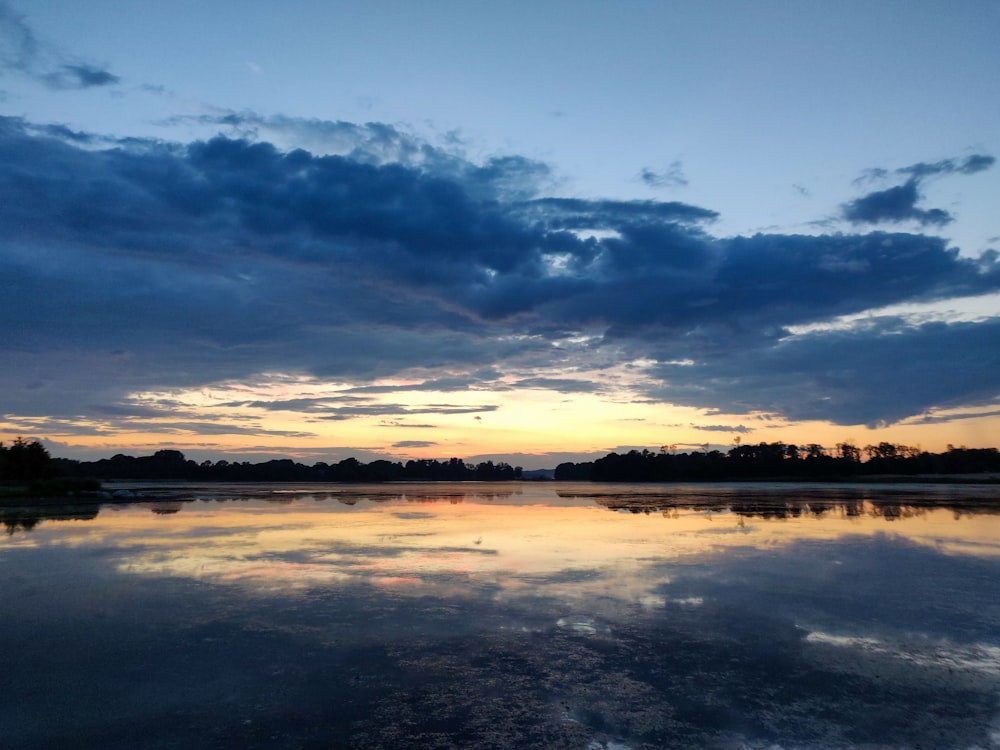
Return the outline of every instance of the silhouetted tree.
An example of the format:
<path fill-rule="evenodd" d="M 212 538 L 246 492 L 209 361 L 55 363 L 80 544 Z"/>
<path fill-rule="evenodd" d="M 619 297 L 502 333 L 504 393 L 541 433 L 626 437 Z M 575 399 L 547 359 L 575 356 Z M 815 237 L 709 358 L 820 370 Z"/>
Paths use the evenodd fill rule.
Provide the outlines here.
<path fill-rule="evenodd" d="M 574 463 L 572 462 L 560 463 L 555 469 L 554 474 L 554 479 L 561 481 L 584 481 L 591 479 L 591 470 L 593 466 L 593 462 Z"/>
<path fill-rule="evenodd" d="M 38 440 L 27 441 L 18 436 L 9 447 L 5 447 L 0 442 L 0 479 L 15 481 L 29 481 L 52 478 L 58 474 L 58 468 L 44 446 Z"/>
<path fill-rule="evenodd" d="M 839 456 L 842 460 L 852 463 L 860 463 L 861 459 L 861 451 L 851 442 L 846 441 L 837 444 L 837 448 Z"/>

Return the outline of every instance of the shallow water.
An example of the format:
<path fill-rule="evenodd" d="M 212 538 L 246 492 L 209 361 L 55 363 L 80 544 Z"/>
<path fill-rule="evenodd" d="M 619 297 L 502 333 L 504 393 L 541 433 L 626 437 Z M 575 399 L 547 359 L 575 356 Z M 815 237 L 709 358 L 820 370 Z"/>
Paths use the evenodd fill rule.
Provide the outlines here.
<path fill-rule="evenodd" d="M 1000 748 L 1000 487 L 934 486 L 474 484 L 158 487 L 133 504 L 0 510 L 8 534 L 0 536 L 0 641 L 6 649 L 0 676 L 0 748 L 581 748 Z"/>

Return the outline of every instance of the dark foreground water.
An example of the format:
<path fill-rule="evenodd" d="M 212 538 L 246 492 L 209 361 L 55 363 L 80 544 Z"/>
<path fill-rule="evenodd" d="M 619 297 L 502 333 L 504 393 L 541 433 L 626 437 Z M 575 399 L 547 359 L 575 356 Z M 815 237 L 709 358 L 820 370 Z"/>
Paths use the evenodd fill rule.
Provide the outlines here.
<path fill-rule="evenodd" d="M 642 748 L 927 748 L 965 750 L 1000 747 L 1000 487 L 614 486 L 551 483 L 514 485 L 395 485 L 372 487 L 223 487 L 163 490 L 160 500 L 132 504 L 0 510 L 7 531 L 0 539 L 0 748 L 572 748 L 587 750 Z"/>

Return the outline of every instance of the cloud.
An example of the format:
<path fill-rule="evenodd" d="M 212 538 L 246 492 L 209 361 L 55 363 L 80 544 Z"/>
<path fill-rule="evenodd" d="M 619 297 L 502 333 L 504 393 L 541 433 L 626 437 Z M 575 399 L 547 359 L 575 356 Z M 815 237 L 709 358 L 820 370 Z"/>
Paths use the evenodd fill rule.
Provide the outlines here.
<path fill-rule="evenodd" d="M 996 161 L 994 157 L 982 154 L 974 154 L 962 159 L 945 159 L 930 163 L 922 162 L 896 169 L 895 174 L 909 176 L 904 184 L 869 193 L 842 206 L 841 217 L 853 224 L 899 223 L 913 221 L 922 226 L 945 226 L 955 219 L 949 212 L 939 208 L 925 209 L 918 208 L 917 204 L 923 197 L 919 189 L 926 179 L 944 175 L 961 174 L 970 175 L 989 169 Z M 886 179 L 891 173 L 885 168 L 868 169 L 855 183 Z"/>
<path fill-rule="evenodd" d="M 535 377 L 531 378 L 521 378 L 513 383 L 511 387 L 520 389 L 525 388 L 551 390 L 563 393 L 598 393 L 605 390 L 605 385 L 599 382 L 577 378 L 562 378 Z"/>
<path fill-rule="evenodd" d="M 432 447 L 439 444 L 433 441 L 407 440 L 401 441 L 392 444 L 391 448 L 419 448 Z"/>
<path fill-rule="evenodd" d="M 838 424 L 866 424 L 872 427 L 895 422 L 934 409 L 995 403 L 1000 395 L 1000 350 L 996 345 L 1000 331 L 1000 317 L 978 322 L 910 324 L 896 317 L 881 317 L 849 330 L 820 331 L 737 350 L 731 356 L 707 360 L 688 368 L 660 366 L 661 386 L 655 396 L 677 403 L 712 407 L 724 413 L 742 414 L 757 409 L 781 414 L 792 420 L 828 420 Z"/>
<path fill-rule="evenodd" d="M 946 159 L 931 163 L 920 163 L 897 169 L 896 173 L 910 175 L 917 179 L 945 174 L 974 174 L 991 168 L 997 159 L 989 155 L 979 154 L 974 154 L 962 159 Z"/>
<path fill-rule="evenodd" d="M 373 394 L 428 391 L 444 391 L 453 392 L 466 390 L 478 380 L 477 375 L 469 374 L 464 377 L 445 377 L 428 379 L 418 383 L 412 383 L 389 385 L 372 385 L 358 386 L 344 390 L 343 393 L 352 393 Z"/>
<path fill-rule="evenodd" d="M 90 63 L 74 60 L 57 47 L 39 39 L 24 17 L 16 12 L 5 3 L 0 2 L 0 71 L 14 71 L 33 79 L 54 90 L 76 90 L 120 84 L 120 78 L 103 68 Z"/>
<path fill-rule="evenodd" d="M 850 202 L 843 207 L 843 217 L 853 224 L 897 223 L 907 221 L 915 221 L 923 226 L 930 225 L 943 226 L 953 221 L 951 214 L 943 209 L 918 209 L 915 204 L 922 198 L 918 190 L 919 179 L 915 177 L 907 181 L 904 185 L 896 186 L 880 191 L 873 192 Z"/>
<path fill-rule="evenodd" d="M 860 185 L 887 179 L 891 173 L 888 169 L 880 167 L 869 168 L 864 170 L 861 175 L 853 180 L 851 184 Z"/>
<path fill-rule="evenodd" d="M 0 2 L 0 64 L 5 69 L 27 72 L 39 55 L 40 45 L 33 31 L 21 15 L 16 13 L 6 2 Z"/>
<path fill-rule="evenodd" d="M 495 156 L 480 164 L 475 164 L 461 157 L 460 152 L 440 148 L 386 123 L 376 122 L 359 123 L 261 114 L 251 111 L 223 110 L 194 115 L 175 115 L 160 121 L 163 126 L 190 125 L 214 127 L 221 134 L 233 140 L 261 141 L 286 149 L 300 148 L 321 156 L 338 155 L 364 164 L 381 165 L 391 164 L 432 170 L 439 176 L 461 180 L 467 193 L 484 198 L 529 199 L 554 181 L 549 166 L 536 160 L 514 155 Z M 448 138 L 448 146 L 455 146 L 454 139 Z"/>
<path fill-rule="evenodd" d="M 343 420 L 359 417 L 382 416 L 388 417 L 431 414 L 450 415 L 496 411 L 500 406 L 493 404 L 482 404 L 466 405 L 439 403 L 416 405 L 408 405 L 376 401 L 372 399 L 347 395 L 311 397 L 288 399 L 237 401 L 220 402 L 213 407 L 222 409 L 243 408 L 293 412 L 303 415 L 315 415 L 316 418 L 326 420 Z M 393 426 L 409 426 L 424 427 L 428 425 L 401 425 L 394 421 Z M 403 387 L 398 391 L 405 391 L 409 388 Z"/>
<path fill-rule="evenodd" d="M 690 427 L 697 430 L 704 431 L 729 433 L 748 434 L 752 433 L 754 430 L 743 425 L 734 426 L 726 425 L 697 425 L 692 423 Z"/>
<path fill-rule="evenodd" d="M 60 90 L 69 89 L 82 89 L 116 84 L 120 82 L 119 77 L 105 70 L 87 64 L 77 64 L 73 65 L 62 65 L 54 71 L 45 74 L 41 77 L 49 87 Z"/>
<path fill-rule="evenodd" d="M 413 407 L 400 404 L 386 403 L 352 407 L 335 407 L 328 410 L 318 419 L 338 421 L 365 416 L 385 416 L 442 415 L 477 414 L 483 412 L 490 412 L 499 409 L 499 405 L 487 405 L 459 406 L 443 404 L 435 404 Z"/>
<path fill-rule="evenodd" d="M 296 430 L 279 430 L 265 429 L 258 426 L 251 427 L 200 420 L 184 422 L 158 422 L 153 425 L 146 424 L 135 424 L 135 428 L 158 433 L 194 433 L 200 435 L 240 435 L 269 436 L 307 438 L 315 437 L 315 433 Z"/>
<path fill-rule="evenodd" d="M 315 433 L 299 430 L 276 430 L 263 427 L 256 417 L 248 416 L 222 420 L 217 419 L 207 420 L 197 414 L 180 412 L 163 408 L 135 409 L 99 407 L 91 407 L 92 416 L 82 419 L 8 415 L 0 421 L 5 424 L 5 429 L 19 434 L 44 432 L 80 436 L 113 436 L 123 432 L 135 432 L 164 435 L 180 434 L 213 435 L 250 435 L 264 437 L 285 437 L 308 438 L 315 437 Z M 186 420 L 164 420 L 165 416 L 191 417 Z"/>
<path fill-rule="evenodd" d="M 981 410 L 964 412 L 952 412 L 945 414 L 934 414 L 934 413 L 923 415 L 910 421 L 911 424 L 936 424 L 945 423 L 967 419 L 980 419 L 1000 416 L 1000 409 L 994 409 L 985 411 Z"/>
<path fill-rule="evenodd" d="M 496 409 L 496 404 L 435 403 L 415 405 L 375 398 L 398 390 L 456 392 L 531 386 L 561 392 L 591 392 L 603 386 L 577 374 L 632 361 L 643 395 L 676 403 L 867 423 L 916 415 L 937 404 L 985 400 L 991 377 L 980 365 L 986 322 L 942 331 L 899 326 L 892 332 L 792 336 L 788 330 L 897 303 L 940 300 L 1000 290 L 1000 268 L 994 255 L 966 258 L 940 238 L 916 233 L 714 236 L 710 230 L 717 211 L 681 202 L 599 200 L 540 195 L 548 169 L 518 155 L 476 162 L 427 144 L 391 126 L 267 118 L 244 113 L 227 121 L 245 134 L 184 143 L 107 137 L 0 117 L 0 315 L 6 324 L 0 346 L 0 384 L 9 414 L 80 418 L 99 415 L 95 405 L 129 405 L 135 393 L 195 388 L 282 372 L 349 387 L 335 398 L 243 399 L 244 408 L 294 411 L 308 418 L 332 419 L 475 413 Z M 858 216 L 924 218 L 914 182 L 893 213 L 886 198 L 859 204 Z M 936 374 L 932 380 L 897 381 L 891 392 L 874 379 L 900 371 L 879 355 L 888 351 Z M 336 153 L 318 153 L 261 139 L 265 132 L 335 142 Z M 945 359 L 938 347 L 959 347 Z"/>
<path fill-rule="evenodd" d="M 648 186 L 654 188 L 685 187 L 690 183 L 684 174 L 683 165 L 679 160 L 675 160 L 666 169 L 658 170 L 648 167 L 644 167 L 639 174 L 639 179 Z"/>
<path fill-rule="evenodd" d="M 603 229 L 616 230 L 665 222 L 688 224 L 714 220 L 718 217 L 718 212 L 678 202 L 591 200 L 568 198 L 541 198 L 519 206 L 529 218 L 539 220 L 552 229 L 587 230 Z"/>

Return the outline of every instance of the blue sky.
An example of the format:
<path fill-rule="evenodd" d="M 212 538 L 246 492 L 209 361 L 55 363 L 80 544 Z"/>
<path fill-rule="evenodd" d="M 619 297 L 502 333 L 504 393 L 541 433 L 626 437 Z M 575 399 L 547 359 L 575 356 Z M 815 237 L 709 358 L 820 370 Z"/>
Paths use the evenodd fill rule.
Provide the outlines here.
<path fill-rule="evenodd" d="M 311 456 L 503 455 L 530 467 L 634 445 L 726 445 L 736 434 L 747 440 L 897 440 L 941 450 L 946 442 L 994 445 L 1000 393 L 997 139 L 1000 7 L 989 2 L 763 3 L 290 3 L 33 2 L 0 4 L 0 96 L 3 168 L 0 256 L 4 342 L 0 433 L 40 436 L 63 456 L 169 444 L 206 457 L 225 452 Z"/>

